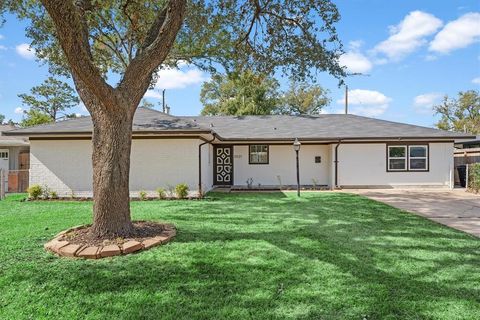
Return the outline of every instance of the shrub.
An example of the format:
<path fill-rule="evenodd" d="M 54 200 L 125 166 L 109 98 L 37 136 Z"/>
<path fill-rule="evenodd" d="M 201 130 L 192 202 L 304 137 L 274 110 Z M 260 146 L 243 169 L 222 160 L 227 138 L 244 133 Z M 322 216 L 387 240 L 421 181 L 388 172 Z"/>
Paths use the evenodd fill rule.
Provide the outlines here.
<path fill-rule="evenodd" d="M 147 192 L 143 190 L 139 192 L 139 197 L 141 201 L 145 201 L 147 198 Z"/>
<path fill-rule="evenodd" d="M 50 195 L 52 199 L 58 199 L 59 198 L 57 192 L 53 191 L 51 191 Z"/>
<path fill-rule="evenodd" d="M 167 184 L 167 195 L 170 197 L 174 197 L 175 195 L 175 187 L 173 185 Z"/>
<path fill-rule="evenodd" d="M 183 183 L 179 184 L 175 187 L 175 193 L 177 197 L 177 198 L 182 199 L 186 198 L 188 195 L 189 188 L 187 184 Z"/>
<path fill-rule="evenodd" d="M 29 198 L 37 200 L 43 193 L 43 190 L 41 186 L 37 184 L 31 186 L 27 189 L 28 195 L 29 193 Z"/>
<path fill-rule="evenodd" d="M 43 188 L 43 193 L 42 195 L 43 199 L 48 199 L 50 198 L 51 190 L 49 189 L 47 185 L 46 184 Z"/>
<path fill-rule="evenodd" d="M 165 199 L 166 197 L 166 190 L 163 188 L 157 188 L 156 192 L 157 192 L 159 200 L 160 199 Z"/>
<path fill-rule="evenodd" d="M 475 192 L 479 192 L 480 190 L 480 163 L 476 163 L 474 164 L 470 164 L 468 170 L 469 168 L 469 184 L 468 188 L 473 191 Z"/>

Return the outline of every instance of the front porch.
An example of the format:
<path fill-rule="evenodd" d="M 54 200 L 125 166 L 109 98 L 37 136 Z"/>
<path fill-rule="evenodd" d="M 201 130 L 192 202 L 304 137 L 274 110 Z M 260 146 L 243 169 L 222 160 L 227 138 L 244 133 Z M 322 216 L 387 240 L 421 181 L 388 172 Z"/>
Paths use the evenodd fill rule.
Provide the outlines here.
<path fill-rule="evenodd" d="M 217 190 L 222 187 L 232 191 L 252 191 L 297 190 L 296 157 L 291 143 L 251 144 L 234 144 L 230 145 L 222 144 L 213 145 L 212 151 L 213 155 L 212 167 L 213 175 L 213 188 Z M 299 171 L 301 190 L 329 190 L 333 184 L 333 164 L 331 154 L 333 150 L 332 145 L 321 143 L 312 143 L 303 145 L 299 154 Z"/>

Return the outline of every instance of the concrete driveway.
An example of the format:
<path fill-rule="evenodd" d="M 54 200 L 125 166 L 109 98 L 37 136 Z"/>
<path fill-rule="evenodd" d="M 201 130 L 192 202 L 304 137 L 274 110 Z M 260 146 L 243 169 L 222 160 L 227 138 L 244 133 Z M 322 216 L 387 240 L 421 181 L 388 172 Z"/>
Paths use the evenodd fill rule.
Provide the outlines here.
<path fill-rule="evenodd" d="M 375 200 L 380 201 L 395 207 L 415 213 L 437 222 L 448 226 L 471 234 L 480 237 L 480 195 L 476 195 L 468 193 L 461 189 L 447 190 L 407 189 L 383 189 L 379 190 L 375 189 L 363 189 L 359 190 L 345 190 L 343 191 L 359 194 Z"/>

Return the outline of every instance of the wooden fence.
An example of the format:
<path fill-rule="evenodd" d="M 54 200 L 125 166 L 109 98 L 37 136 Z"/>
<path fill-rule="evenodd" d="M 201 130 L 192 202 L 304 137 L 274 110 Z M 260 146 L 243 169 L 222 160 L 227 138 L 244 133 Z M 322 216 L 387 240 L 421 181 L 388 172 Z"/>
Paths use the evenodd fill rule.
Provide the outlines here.
<path fill-rule="evenodd" d="M 0 200 L 3 200 L 5 197 L 5 190 L 6 186 L 5 181 L 5 170 L 1 169 L 0 170 Z"/>
<path fill-rule="evenodd" d="M 477 163 L 480 163 L 480 148 L 472 148 L 470 149 L 459 149 L 455 150 L 454 155 L 455 167 L 461 165 Z"/>
<path fill-rule="evenodd" d="M 9 170 L 8 173 L 8 192 L 12 193 L 25 192 L 26 192 L 27 189 L 29 184 L 29 171 L 27 170 Z"/>

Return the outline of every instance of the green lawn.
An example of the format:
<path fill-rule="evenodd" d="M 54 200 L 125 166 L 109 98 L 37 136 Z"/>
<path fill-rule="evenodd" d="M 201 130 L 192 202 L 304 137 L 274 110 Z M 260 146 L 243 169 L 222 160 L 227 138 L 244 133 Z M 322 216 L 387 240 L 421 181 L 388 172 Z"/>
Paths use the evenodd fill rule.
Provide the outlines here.
<path fill-rule="evenodd" d="M 173 222 L 178 228 L 177 238 L 172 243 L 137 254 L 94 261 L 61 259 L 43 250 L 43 244 L 60 231 L 75 225 L 90 223 L 92 202 L 21 202 L 22 196 L 12 196 L 0 202 L 0 319 L 480 319 L 480 241 L 472 236 L 436 224 L 430 221 L 359 196 L 326 192 L 322 193 L 306 193 L 298 200 L 293 193 L 237 194 L 210 194 L 209 199 L 201 201 L 153 201 L 132 203 L 133 218 Z"/>

